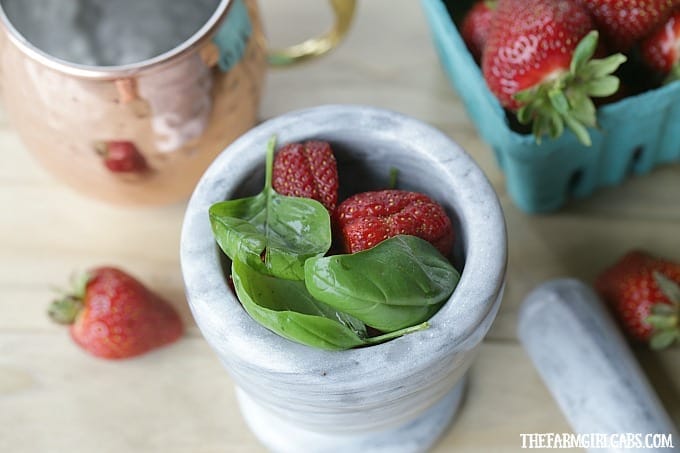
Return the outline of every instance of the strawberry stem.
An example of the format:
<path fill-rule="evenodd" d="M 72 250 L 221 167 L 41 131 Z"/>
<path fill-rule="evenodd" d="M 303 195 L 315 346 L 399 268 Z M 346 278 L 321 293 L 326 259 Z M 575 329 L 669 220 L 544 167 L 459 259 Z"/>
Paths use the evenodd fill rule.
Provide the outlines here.
<path fill-rule="evenodd" d="M 671 70 L 665 79 L 663 83 L 665 84 L 669 84 L 675 81 L 680 80 L 680 62 L 674 64 Z"/>
<path fill-rule="evenodd" d="M 664 349 L 670 346 L 677 341 L 680 341 L 680 327 L 679 323 L 680 313 L 680 285 L 656 270 L 653 274 L 655 282 L 663 294 L 668 299 L 669 303 L 661 302 L 654 304 L 651 308 L 651 314 L 645 318 L 645 322 L 652 326 L 652 335 L 650 339 L 650 347 L 654 350 Z"/>
<path fill-rule="evenodd" d="M 80 300 L 84 300 L 87 286 L 91 279 L 92 279 L 92 275 L 88 272 L 83 272 L 71 277 L 72 292 L 71 295 L 72 297 Z"/>
<path fill-rule="evenodd" d="M 656 350 L 661 350 L 669 347 L 677 341 L 680 341 L 680 335 L 676 332 L 668 330 L 664 330 L 654 334 L 653 335 L 650 340 L 650 345 L 651 349 Z"/>
<path fill-rule="evenodd" d="M 674 281 L 667 277 L 660 272 L 656 271 L 653 274 L 653 276 L 657 285 L 662 292 L 669 300 L 673 306 L 677 307 L 680 303 L 680 286 Z"/>
<path fill-rule="evenodd" d="M 48 316 L 54 321 L 60 324 L 72 324 L 75 320 L 77 315 L 83 307 L 83 302 L 75 297 L 69 296 L 63 297 L 65 298 L 55 300 L 51 303 L 48 309 Z"/>
<path fill-rule="evenodd" d="M 597 47 L 598 31 L 591 31 L 579 43 L 574 51 L 569 69 L 549 80 L 515 94 L 515 99 L 523 105 L 517 112 L 518 121 L 523 124 L 532 124 L 532 131 L 538 144 L 544 134 L 557 139 L 562 133 L 565 126 L 571 130 L 583 145 L 588 146 L 592 144 L 588 128 L 597 126 L 596 109 L 591 97 L 606 97 L 616 92 L 620 84 L 618 78 L 612 75 L 627 58 L 621 54 L 615 54 L 603 59 L 592 59 Z"/>
<path fill-rule="evenodd" d="M 84 272 L 71 276 L 71 289 L 69 292 L 58 290 L 61 294 L 59 298 L 53 301 L 48 308 L 48 316 L 54 321 L 61 324 L 72 324 L 75 320 L 79 312 L 83 309 L 86 290 L 88 284 L 92 278 L 91 272 Z"/>

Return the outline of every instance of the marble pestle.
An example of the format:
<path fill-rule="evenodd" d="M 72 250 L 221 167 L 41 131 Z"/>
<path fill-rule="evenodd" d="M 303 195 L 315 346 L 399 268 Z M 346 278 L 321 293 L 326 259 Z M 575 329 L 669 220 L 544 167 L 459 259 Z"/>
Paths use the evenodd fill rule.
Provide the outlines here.
<path fill-rule="evenodd" d="M 644 444 L 646 434 L 671 434 L 675 449 L 680 441 L 677 428 L 667 413 L 610 314 L 593 290 L 578 280 L 560 279 L 544 283 L 530 293 L 524 301 L 519 314 L 518 329 L 519 338 L 546 385 L 577 435 L 594 433 L 617 436 L 629 433 L 638 434 Z M 599 452 L 620 450 L 613 447 L 617 442 L 610 442 L 612 448 L 597 448 Z M 644 452 L 659 451 L 678 451 L 671 449 L 648 449 Z M 639 451 L 634 448 L 625 451 Z"/>

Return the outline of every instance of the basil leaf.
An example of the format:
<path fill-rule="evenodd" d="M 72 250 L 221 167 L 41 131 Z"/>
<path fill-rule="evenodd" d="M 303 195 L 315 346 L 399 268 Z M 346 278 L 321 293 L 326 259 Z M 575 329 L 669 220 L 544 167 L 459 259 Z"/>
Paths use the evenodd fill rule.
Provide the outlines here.
<path fill-rule="evenodd" d="M 372 248 L 353 254 L 311 258 L 305 263 L 305 285 L 313 297 L 335 308 L 359 319 L 369 326 L 388 332 L 414 325 L 430 318 L 451 295 L 460 277 L 458 271 L 427 241 L 411 235 L 398 235 L 382 242 Z"/>
<path fill-rule="evenodd" d="M 232 277 L 237 295 L 243 306 L 253 319 L 270 330 L 290 340 L 314 347 L 330 350 L 340 350 L 347 349 L 365 344 L 366 328 L 363 323 L 316 300 L 309 294 L 302 281 L 281 279 L 260 273 L 246 264 L 234 259 L 232 266 Z"/>
<path fill-rule="evenodd" d="M 271 185 L 275 138 L 272 138 L 268 144 L 266 159 L 265 184 L 263 191 L 256 196 L 220 202 L 211 206 L 209 210 L 211 226 L 217 242 L 226 255 L 233 260 L 239 260 L 262 272 L 282 278 L 304 280 L 304 263 L 307 258 L 321 256 L 330 248 L 331 242 L 330 215 L 322 204 L 312 199 L 284 196 L 275 192 Z"/>

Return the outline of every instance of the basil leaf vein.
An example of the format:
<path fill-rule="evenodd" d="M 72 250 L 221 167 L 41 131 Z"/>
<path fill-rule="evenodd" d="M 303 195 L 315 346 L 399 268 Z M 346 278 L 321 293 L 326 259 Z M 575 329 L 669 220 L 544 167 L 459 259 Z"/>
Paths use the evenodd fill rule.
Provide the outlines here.
<path fill-rule="evenodd" d="M 275 143 L 275 137 L 268 142 L 266 158 L 265 185 L 261 193 L 255 196 L 215 203 L 209 209 L 210 222 L 216 241 L 225 254 L 232 260 L 239 260 L 262 272 L 282 278 L 304 280 L 304 263 L 307 258 L 321 256 L 329 250 L 331 243 L 331 234 L 330 217 L 325 207 L 320 203 L 312 199 L 286 196 L 276 193 L 271 185 Z"/>

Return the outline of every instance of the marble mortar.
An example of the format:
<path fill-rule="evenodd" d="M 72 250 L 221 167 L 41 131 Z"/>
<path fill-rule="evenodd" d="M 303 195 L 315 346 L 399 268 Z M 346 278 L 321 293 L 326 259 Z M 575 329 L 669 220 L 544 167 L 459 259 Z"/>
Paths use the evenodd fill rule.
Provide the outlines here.
<path fill-rule="evenodd" d="M 181 263 L 188 301 L 201 332 L 233 378 L 242 413 L 251 430 L 268 449 L 279 452 L 355 451 L 370 452 L 417 452 L 429 449 L 450 424 L 461 401 L 466 373 L 499 309 L 504 281 L 507 255 L 505 223 L 499 201 L 480 168 L 456 143 L 434 128 L 401 114 L 364 106 L 328 105 L 289 113 L 260 124 L 229 146 L 208 169 L 197 186 L 186 211 L 181 240 Z M 214 242 L 207 211 L 214 202 L 259 193 L 263 184 L 266 142 L 275 134 L 279 144 L 314 139 L 328 140 L 336 153 L 340 175 L 341 199 L 351 193 L 386 187 L 391 168 L 399 169 L 398 188 L 422 191 L 443 205 L 453 221 L 457 237 L 453 261 L 463 275 L 451 298 L 431 320 L 429 329 L 374 346 L 338 352 L 323 351 L 292 342 L 265 329 L 249 317 L 227 284 L 228 261 Z"/>

